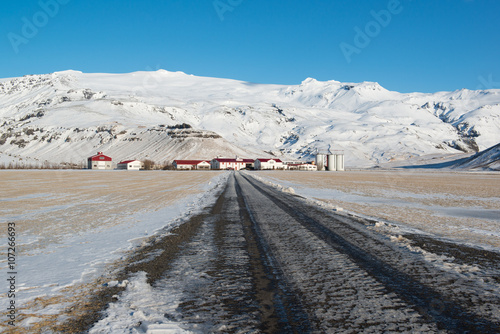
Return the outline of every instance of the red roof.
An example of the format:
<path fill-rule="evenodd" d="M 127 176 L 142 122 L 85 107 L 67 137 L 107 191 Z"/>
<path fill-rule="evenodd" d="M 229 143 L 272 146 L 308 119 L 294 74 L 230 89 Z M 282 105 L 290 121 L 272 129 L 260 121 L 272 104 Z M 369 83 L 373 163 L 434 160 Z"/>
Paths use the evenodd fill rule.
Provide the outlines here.
<path fill-rule="evenodd" d="M 209 163 L 208 160 L 174 160 L 174 162 L 178 165 L 197 165 L 203 162 Z"/>
<path fill-rule="evenodd" d="M 219 162 L 228 163 L 252 163 L 255 161 L 252 159 L 243 159 L 225 158 L 217 158 L 213 160 L 215 160 Z"/>
<path fill-rule="evenodd" d="M 127 161 L 123 161 L 117 164 L 126 164 L 137 161 L 138 160 L 125 160 Z"/>
<path fill-rule="evenodd" d="M 98 152 L 97 154 L 88 158 L 88 160 L 95 161 L 112 161 L 112 158 L 103 154 L 102 152 Z"/>
<path fill-rule="evenodd" d="M 279 159 L 256 159 L 262 162 L 268 162 L 270 160 L 274 160 L 276 162 L 281 163 L 283 162 Z"/>

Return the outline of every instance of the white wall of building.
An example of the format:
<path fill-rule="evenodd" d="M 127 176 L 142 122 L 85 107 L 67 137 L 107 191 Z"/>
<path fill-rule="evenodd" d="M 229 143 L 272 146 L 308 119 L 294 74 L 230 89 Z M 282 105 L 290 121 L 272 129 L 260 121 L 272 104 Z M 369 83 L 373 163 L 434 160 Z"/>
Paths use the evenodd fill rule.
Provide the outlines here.
<path fill-rule="evenodd" d="M 220 161 L 216 159 L 213 159 L 211 163 L 212 169 L 222 169 L 222 170 L 226 169 L 230 169 L 239 170 L 246 167 L 246 163 L 242 161 L 241 162 L 236 160 L 232 161 Z"/>
<path fill-rule="evenodd" d="M 120 163 L 117 165 L 117 169 L 124 170 L 140 170 L 141 168 L 141 162 L 137 160 L 135 160 L 128 163 Z"/>
<path fill-rule="evenodd" d="M 110 161 L 92 161 L 92 165 L 91 169 L 105 170 L 106 169 L 112 169 L 112 162 Z"/>
<path fill-rule="evenodd" d="M 258 159 L 255 162 L 255 169 L 260 170 L 279 169 L 283 169 L 284 166 L 282 162 L 279 162 L 273 159 L 271 159 L 267 161 L 262 161 Z"/>

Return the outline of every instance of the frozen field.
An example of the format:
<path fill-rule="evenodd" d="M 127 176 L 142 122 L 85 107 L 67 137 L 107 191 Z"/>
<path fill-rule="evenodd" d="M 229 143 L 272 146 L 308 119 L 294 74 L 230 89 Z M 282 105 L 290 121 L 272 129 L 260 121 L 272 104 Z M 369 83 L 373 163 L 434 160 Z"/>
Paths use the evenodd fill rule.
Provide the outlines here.
<path fill-rule="evenodd" d="M 215 196 L 209 196 L 225 182 L 226 174 L 217 172 L 171 172 L 159 171 L 145 172 L 115 171 L 17 171 L 7 170 L 0 172 L 0 220 L 2 228 L 0 271 L 3 282 L 7 276 L 7 224 L 14 221 L 16 230 L 16 305 L 20 316 L 16 319 L 17 329 L 29 325 L 36 329 L 38 323 L 61 321 L 60 312 L 104 281 L 106 276 L 113 267 L 108 265 L 119 260 L 153 234 L 167 231 L 188 215 L 215 201 Z M 2 325 L 6 325 L 5 309 L 9 302 L 4 283 L 1 295 Z"/>
<path fill-rule="evenodd" d="M 316 199 L 347 211 L 381 220 L 376 227 L 380 229 L 415 229 L 464 243 L 500 249 L 500 173 L 484 173 L 408 170 L 386 170 L 378 171 L 316 172 L 314 173 L 289 171 L 285 172 L 258 172 L 254 174 L 285 187 L 292 187 L 296 194 L 306 197 Z"/>

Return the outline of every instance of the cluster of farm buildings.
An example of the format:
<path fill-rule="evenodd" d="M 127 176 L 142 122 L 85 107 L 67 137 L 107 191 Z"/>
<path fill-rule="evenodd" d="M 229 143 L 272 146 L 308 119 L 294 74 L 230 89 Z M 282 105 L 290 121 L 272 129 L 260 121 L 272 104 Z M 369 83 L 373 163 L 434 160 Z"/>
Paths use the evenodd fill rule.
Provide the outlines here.
<path fill-rule="evenodd" d="M 343 154 L 331 155 L 322 155 L 318 154 L 315 161 L 307 163 L 294 161 L 286 162 L 276 158 L 260 158 L 256 159 L 230 158 L 218 158 L 202 160 L 174 160 L 172 166 L 178 170 L 241 170 L 245 169 L 250 170 L 302 170 L 306 171 L 327 170 L 335 170 L 339 171 L 344 170 L 344 161 Z M 114 169 L 112 158 L 103 154 L 103 152 L 99 152 L 87 159 L 87 169 L 107 170 Z M 138 160 L 127 160 L 119 162 L 116 166 L 116 169 L 131 170 L 137 170 L 144 169 L 144 163 Z"/>

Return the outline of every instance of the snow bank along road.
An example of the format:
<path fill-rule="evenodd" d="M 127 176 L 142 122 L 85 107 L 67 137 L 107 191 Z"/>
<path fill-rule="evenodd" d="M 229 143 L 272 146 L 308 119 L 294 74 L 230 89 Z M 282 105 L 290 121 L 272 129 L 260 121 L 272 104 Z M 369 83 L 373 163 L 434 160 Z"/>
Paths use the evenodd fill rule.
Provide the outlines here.
<path fill-rule="evenodd" d="M 132 260 L 119 279 L 130 279 L 129 285 L 108 307 L 103 318 L 91 325 L 90 332 L 152 332 L 161 327 L 192 332 L 293 332 L 298 333 L 353 332 L 435 332 L 452 333 L 461 332 L 496 333 L 500 331 L 500 254 L 436 240 L 430 237 L 406 235 L 414 243 L 460 264 L 460 271 L 427 260 L 419 253 L 367 228 L 373 222 L 311 206 L 297 196 L 279 191 L 262 183 L 243 173 L 234 173 L 213 208 L 183 224 L 170 235 L 146 248 Z M 150 294 L 148 302 L 134 296 L 134 286 L 143 289 L 141 295 Z M 70 326 L 89 327 L 88 321 L 97 317 L 75 322 Z M 115 288 L 99 297 L 105 299 L 120 291 Z M 158 255 L 152 261 L 151 253 Z"/>

